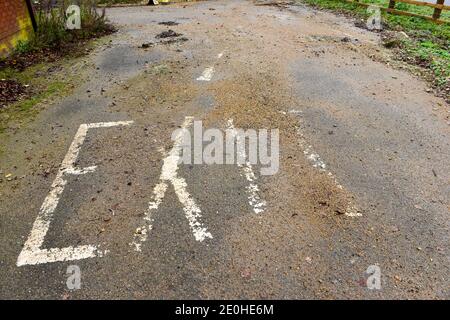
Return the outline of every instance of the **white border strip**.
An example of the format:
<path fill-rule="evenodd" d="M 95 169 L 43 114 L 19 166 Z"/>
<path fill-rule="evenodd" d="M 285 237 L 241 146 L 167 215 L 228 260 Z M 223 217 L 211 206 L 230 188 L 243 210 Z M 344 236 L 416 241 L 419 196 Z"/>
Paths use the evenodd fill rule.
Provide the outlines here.
<path fill-rule="evenodd" d="M 206 67 L 201 76 L 200 76 L 195 80 L 199 81 L 203 81 L 210 82 L 214 74 L 215 69 L 214 66 L 209 66 L 211 67 Z M 217 59 L 221 59 L 223 57 L 224 53 L 225 52 L 221 52 L 217 55 Z"/>
<path fill-rule="evenodd" d="M 303 152 L 307 159 L 311 162 L 312 166 L 320 171 L 326 172 L 329 177 L 333 180 L 338 189 L 343 189 L 343 187 L 338 181 L 334 174 L 330 171 L 326 169 L 327 167 L 326 163 L 322 159 L 319 154 L 316 153 L 311 145 L 308 144 L 304 136 L 300 126 L 297 127 L 297 132 L 299 136 L 299 145 L 303 148 Z M 350 202 L 347 207 L 346 212 L 345 210 L 345 215 L 351 217 L 358 217 L 363 216 L 354 205 Z M 292 112 L 296 110 L 292 110 L 288 113 L 300 113 L 302 111 Z"/>
<path fill-rule="evenodd" d="M 171 150 L 164 160 L 160 177 L 160 181 L 155 187 L 153 191 L 153 199 L 149 203 L 147 211 L 144 214 L 144 225 L 136 229 L 134 240 L 130 244 L 137 251 L 141 251 L 142 242 L 146 241 L 148 237 L 148 233 L 153 229 L 152 225 L 154 220 L 153 216 L 153 212 L 157 210 L 163 199 L 168 186 L 168 182 L 173 185 L 174 189 L 179 201 L 183 206 L 183 210 L 193 233 L 194 237 L 197 241 L 201 242 L 208 238 L 214 238 L 204 225 L 200 222 L 201 214 L 201 210 L 195 202 L 194 198 L 187 192 L 187 184 L 184 178 L 178 176 L 177 172 L 181 157 L 184 130 L 181 130 L 175 138 L 174 144 Z M 193 117 L 186 117 L 180 129 L 186 129 L 190 127 L 193 121 Z"/>
<path fill-rule="evenodd" d="M 243 174 L 248 182 L 246 189 L 249 204 L 252 208 L 255 213 L 259 214 L 265 211 L 266 205 L 266 201 L 261 199 L 259 195 L 260 190 L 256 182 L 257 178 L 253 170 L 252 164 L 248 161 L 244 150 L 236 150 L 241 153 L 239 156 L 246 160 L 245 165 L 237 164 L 242 170 Z M 232 131 L 235 136 L 236 134 L 236 130 L 234 126 L 233 119 L 229 119 L 227 123 L 228 129 Z M 240 139 L 240 137 L 236 135 L 236 139 Z"/>
<path fill-rule="evenodd" d="M 76 168 L 75 163 L 81 147 L 85 140 L 88 130 L 92 128 L 104 128 L 116 126 L 124 126 L 131 125 L 134 121 L 119 121 L 117 122 L 105 122 L 86 124 L 81 124 L 68 151 L 52 184 L 51 189 L 44 201 L 27 240 L 17 260 L 17 266 L 42 264 L 51 262 L 77 260 L 99 256 L 105 253 L 98 250 L 96 246 L 88 245 L 73 247 L 45 249 L 41 248 L 53 218 L 53 214 L 59 202 L 60 196 L 64 191 L 67 181 L 64 177 L 66 174 L 79 175 L 95 171 L 96 166 L 82 168 Z"/>
<path fill-rule="evenodd" d="M 214 67 L 206 67 L 201 76 L 200 76 L 195 80 L 200 81 L 210 81 L 212 79 L 214 72 Z"/>

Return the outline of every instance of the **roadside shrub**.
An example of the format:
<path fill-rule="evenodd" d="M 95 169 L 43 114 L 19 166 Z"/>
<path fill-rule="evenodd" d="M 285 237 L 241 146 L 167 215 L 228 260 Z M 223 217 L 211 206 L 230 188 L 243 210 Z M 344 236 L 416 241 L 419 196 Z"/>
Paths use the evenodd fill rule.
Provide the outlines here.
<path fill-rule="evenodd" d="M 17 53 L 22 54 L 30 51 L 30 42 L 26 41 L 25 41 L 20 40 L 17 44 L 15 50 Z"/>
<path fill-rule="evenodd" d="M 60 0 L 42 0 L 33 3 L 37 25 L 37 29 L 27 46 L 27 50 L 36 50 L 36 49 L 57 47 L 69 45 L 79 41 L 107 34 L 113 31 L 113 27 L 110 25 L 105 17 L 104 9 L 100 11 L 96 6 L 96 0 L 80 0 L 76 1 Z M 77 30 L 66 30 L 66 13 L 67 7 L 72 4 L 76 4 L 80 6 L 81 22 L 81 29 Z"/>
<path fill-rule="evenodd" d="M 44 46 L 54 46 L 59 45 L 63 41 L 67 40 L 68 36 L 68 33 L 65 29 L 65 20 L 64 5 L 59 8 L 53 6 L 52 1 L 42 1 L 39 3 L 35 4 L 35 16 L 37 25 L 37 29 L 32 40 L 33 46 L 39 47 Z"/>

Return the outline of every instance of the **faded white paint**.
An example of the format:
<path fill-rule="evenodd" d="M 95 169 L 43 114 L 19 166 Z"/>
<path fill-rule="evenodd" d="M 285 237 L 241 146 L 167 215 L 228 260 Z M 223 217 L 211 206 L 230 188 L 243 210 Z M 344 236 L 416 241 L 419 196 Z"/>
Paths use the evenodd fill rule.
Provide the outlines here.
<path fill-rule="evenodd" d="M 96 166 L 81 168 L 76 168 L 74 166 L 82 145 L 86 137 L 88 130 L 94 128 L 101 128 L 130 125 L 134 121 L 121 121 L 117 122 L 106 122 L 86 124 L 81 124 L 69 149 L 51 186 L 51 190 L 45 199 L 41 207 L 28 238 L 17 260 L 17 266 L 32 265 L 60 261 L 78 260 L 93 257 L 104 254 L 106 252 L 99 251 L 97 247 L 92 245 L 86 245 L 74 247 L 43 249 L 41 248 L 53 218 L 53 214 L 59 202 L 60 196 L 64 191 L 67 181 L 64 177 L 66 174 L 77 175 L 86 174 L 95 170 Z"/>
<path fill-rule="evenodd" d="M 212 67 L 206 67 L 201 76 L 197 77 L 196 81 L 207 81 L 207 82 L 211 81 L 212 78 L 214 74 L 214 66 L 210 66 Z M 222 52 L 217 55 L 217 59 L 221 59 L 223 57 L 224 53 L 225 52 Z"/>
<path fill-rule="evenodd" d="M 203 71 L 202 75 L 197 78 L 197 81 L 210 81 L 212 79 L 214 72 L 214 67 L 208 67 Z"/>
<path fill-rule="evenodd" d="M 237 164 L 242 170 L 244 176 L 248 182 L 246 189 L 249 204 L 253 209 L 253 211 L 257 214 L 261 213 L 265 210 L 266 206 L 266 202 L 259 196 L 260 189 L 256 183 L 257 178 L 253 170 L 252 164 L 248 161 L 245 153 L 245 149 L 243 150 L 237 148 L 239 153 L 238 158 L 247 159 L 244 165 Z M 236 130 L 233 123 L 233 119 L 229 119 L 227 124 L 228 128 L 233 132 L 237 139 L 242 138 L 238 135 L 236 135 Z"/>
<path fill-rule="evenodd" d="M 311 149 L 313 147 L 309 146 L 304 150 L 304 154 L 308 157 L 306 158 L 311 161 L 313 165 L 313 167 L 317 168 L 324 169 L 326 168 L 326 164 L 324 162 L 317 153 L 312 152 Z"/>
<path fill-rule="evenodd" d="M 169 153 L 164 159 L 162 170 L 160 177 L 160 181 L 155 187 L 153 191 L 153 198 L 149 203 L 148 207 L 144 215 L 144 226 L 137 228 L 133 242 L 129 244 L 135 247 L 135 251 L 141 251 L 141 246 L 142 242 L 146 241 L 148 237 L 148 233 L 152 230 L 153 220 L 154 222 L 153 213 L 157 210 L 163 199 L 169 183 L 173 185 L 174 189 L 179 201 L 183 206 L 183 210 L 188 221 L 192 232 L 196 240 L 201 242 L 208 238 L 213 239 L 212 235 L 200 221 L 201 215 L 201 210 L 187 190 L 187 185 L 185 179 L 178 176 L 177 172 L 181 157 L 183 137 L 184 131 L 180 130 L 175 138 L 173 147 Z M 194 117 L 186 117 L 181 129 L 185 129 L 191 126 Z"/>
<path fill-rule="evenodd" d="M 326 170 L 327 166 L 318 153 L 315 152 L 312 146 L 307 143 L 305 138 L 302 132 L 300 127 L 297 127 L 297 132 L 299 136 L 299 145 L 303 148 L 303 152 L 306 157 L 311 163 L 313 167 L 318 169 L 321 171 L 325 171 L 329 177 L 333 180 L 337 188 L 343 189 L 343 187 L 337 180 L 337 179 L 332 172 Z M 351 217 L 358 217 L 362 215 L 355 206 L 351 203 L 349 203 L 345 211 L 345 215 Z M 301 111 L 290 110 L 289 113 L 294 114 L 301 114 Z"/>

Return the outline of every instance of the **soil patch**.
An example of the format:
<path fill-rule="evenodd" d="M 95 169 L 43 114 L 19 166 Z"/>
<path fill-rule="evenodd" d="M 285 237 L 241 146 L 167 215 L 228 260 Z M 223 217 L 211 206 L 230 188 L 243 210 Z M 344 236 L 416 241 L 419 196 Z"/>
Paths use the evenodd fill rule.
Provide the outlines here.
<path fill-rule="evenodd" d="M 182 36 L 182 34 L 178 33 L 170 29 L 169 30 L 162 32 L 155 37 L 158 39 L 162 39 L 166 38 L 177 37 Z"/>
<path fill-rule="evenodd" d="M 1 79 L 0 82 L 0 110 L 10 103 L 15 102 L 27 95 L 28 89 L 27 91 L 27 86 L 21 84 L 15 80 L 11 80 Z"/>

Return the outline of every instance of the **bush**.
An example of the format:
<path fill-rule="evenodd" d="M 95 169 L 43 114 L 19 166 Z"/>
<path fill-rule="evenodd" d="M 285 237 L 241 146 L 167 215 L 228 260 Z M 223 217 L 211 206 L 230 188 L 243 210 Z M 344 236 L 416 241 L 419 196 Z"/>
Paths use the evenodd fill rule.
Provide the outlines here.
<path fill-rule="evenodd" d="M 59 0 L 42 0 L 33 4 L 34 8 L 37 26 L 37 30 L 31 40 L 28 46 L 31 50 L 49 47 L 54 47 L 63 46 L 67 44 L 105 34 L 110 33 L 113 29 L 105 17 L 104 8 L 100 14 L 96 6 L 96 0 L 79 0 L 74 3 L 80 6 L 81 22 L 81 29 L 77 30 L 66 30 L 66 11 L 68 6 L 75 1 Z"/>

